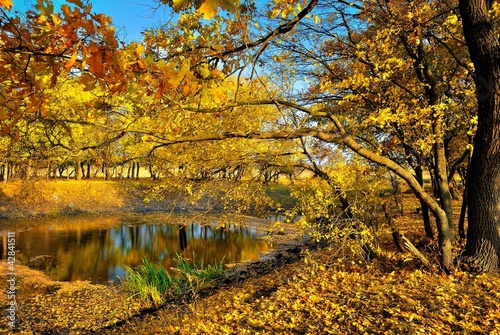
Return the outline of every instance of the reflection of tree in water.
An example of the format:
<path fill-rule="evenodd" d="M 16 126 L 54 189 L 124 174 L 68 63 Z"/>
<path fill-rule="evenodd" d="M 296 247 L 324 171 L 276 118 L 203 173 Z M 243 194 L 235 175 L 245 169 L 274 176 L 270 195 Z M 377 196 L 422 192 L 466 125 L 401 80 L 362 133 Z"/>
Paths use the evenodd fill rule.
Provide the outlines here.
<path fill-rule="evenodd" d="M 185 225 L 181 225 L 179 228 L 179 238 L 180 250 L 183 251 L 187 248 L 187 238 L 186 227 Z"/>
<path fill-rule="evenodd" d="M 48 230 L 46 225 L 19 234 L 16 244 L 26 258 L 41 255 L 50 255 L 56 259 L 56 266 L 49 270 L 50 277 L 57 280 L 91 280 L 95 282 L 105 282 L 123 273 L 122 265 L 128 265 L 133 267 L 142 263 L 143 258 L 147 258 L 152 262 L 161 262 L 166 269 L 174 266 L 173 257 L 181 253 L 192 261 L 208 263 L 225 258 L 225 262 L 237 262 L 243 260 L 257 258 L 260 251 L 267 249 L 267 243 L 255 239 L 257 234 L 248 230 L 222 231 L 212 226 L 161 224 L 144 224 L 136 222 L 120 222 L 112 219 L 108 226 L 89 224 L 88 219 L 80 221 L 75 217 L 71 225 L 60 227 L 53 221 Z"/>

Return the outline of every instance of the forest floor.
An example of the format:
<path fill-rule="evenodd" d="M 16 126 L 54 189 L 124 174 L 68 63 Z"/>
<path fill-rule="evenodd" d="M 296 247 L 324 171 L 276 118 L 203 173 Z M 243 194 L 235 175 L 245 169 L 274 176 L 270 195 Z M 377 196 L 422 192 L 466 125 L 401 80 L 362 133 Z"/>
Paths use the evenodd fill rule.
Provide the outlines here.
<path fill-rule="evenodd" d="M 19 322 L 14 330 L 8 325 L 9 301 L 7 294 L 0 294 L 0 333 L 41 334 L 365 334 L 500 334 L 500 274 L 473 275 L 456 269 L 449 276 L 442 273 L 436 265 L 427 270 L 413 254 L 398 252 L 392 240 L 390 228 L 384 223 L 377 232 L 380 245 L 379 257 L 369 263 L 355 256 L 347 246 L 337 244 L 319 248 L 300 248 L 300 242 L 291 243 L 261 260 L 231 268 L 227 279 L 210 289 L 170 301 L 161 309 L 153 309 L 150 303 L 129 296 L 119 285 L 94 285 L 87 282 L 54 282 L 42 273 L 16 264 L 16 301 L 18 305 L 16 318 Z M 423 239 L 421 218 L 415 211 L 416 206 L 412 197 L 405 195 L 405 214 L 394 218 L 395 224 L 419 249 L 432 263 L 437 264 L 436 245 Z M 9 273 L 7 262 L 1 261 L 0 266 L 0 291 L 7 292 Z M 293 235 L 275 234 L 280 243 L 292 242 Z M 463 246 L 456 242 L 456 253 Z"/>

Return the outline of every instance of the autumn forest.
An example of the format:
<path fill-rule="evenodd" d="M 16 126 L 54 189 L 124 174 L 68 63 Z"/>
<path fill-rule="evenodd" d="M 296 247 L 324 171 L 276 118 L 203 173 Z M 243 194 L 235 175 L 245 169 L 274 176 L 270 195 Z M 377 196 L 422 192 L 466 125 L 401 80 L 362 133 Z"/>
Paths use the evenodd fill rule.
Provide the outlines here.
<path fill-rule="evenodd" d="M 27 216 L 98 214 L 102 212 L 123 212 L 128 203 L 141 203 L 128 211 L 144 213 L 148 208 L 170 215 L 182 212 L 220 215 L 221 221 L 244 225 L 244 217 L 267 218 L 258 225 L 276 247 L 275 258 L 241 270 L 217 263 L 199 267 L 178 256 L 175 276 L 145 260 L 142 267 L 128 268 L 129 280 L 121 286 L 55 282 L 26 267 L 18 281 L 18 316 L 12 326 L 23 333 L 73 333 L 270 334 L 421 333 L 500 334 L 499 293 L 500 241 L 500 4 L 483 0 L 285 0 L 155 0 L 150 10 L 169 12 L 167 20 L 144 30 L 140 41 L 123 38 L 110 15 L 94 11 L 91 0 L 65 0 L 59 7 L 47 0 L 32 1 L 27 10 L 19 10 L 18 1 L 0 0 L 0 217 L 8 219 L 0 225 L 1 232 L 22 229 L 7 220 Z M 71 315 L 58 307 L 73 301 Z M 6 285 L 7 270 L 2 268 L 1 285 Z M 81 316 L 92 307 L 94 320 Z M 0 315 L 0 330 L 8 317 Z M 55 202 L 68 196 L 68 205 Z M 51 315 L 45 322 L 39 315 Z"/>

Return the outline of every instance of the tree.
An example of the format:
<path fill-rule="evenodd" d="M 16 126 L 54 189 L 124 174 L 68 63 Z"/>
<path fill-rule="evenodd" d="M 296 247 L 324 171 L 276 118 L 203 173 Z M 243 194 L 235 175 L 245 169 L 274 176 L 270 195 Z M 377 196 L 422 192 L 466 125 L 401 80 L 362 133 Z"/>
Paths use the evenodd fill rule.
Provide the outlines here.
<path fill-rule="evenodd" d="M 476 96 L 478 101 L 478 124 L 474 142 L 474 148 L 468 174 L 468 190 L 467 199 L 469 215 L 468 221 L 467 242 L 463 256 L 464 262 L 477 271 L 491 271 L 500 269 L 500 239 L 499 235 L 500 221 L 500 44 L 498 40 L 495 21 L 498 17 L 498 3 L 492 3 L 493 11 L 489 12 L 491 2 L 483 0 L 459 0 L 460 12 L 462 17 L 464 33 L 471 59 L 475 69 Z"/>
<path fill-rule="evenodd" d="M 457 17 L 444 3 L 421 1 L 414 3 L 392 1 L 388 3 L 354 3 L 332 2 L 321 12 L 321 25 L 305 22 L 294 30 L 295 38 L 283 37 L 274 46 L 280 53 L 274 57 L 279 58 L 289 78 L 307 77 L 310 82 L 316 80 L 300 98 L 316 101 L 320 98 L 334 108 L 344 124 L 345 129 L 396 162 L 414 169 L 417 178 L 423 186 L 423 170 L 429 168 L 435 187 L 435 192 L 452 225 L 451 200 L 448 172 L 466 149 L 465 133 L 473 124 L 472 112 L 474 108 L 474 102 L 469 93 L 471 86 L 465 46 L 460 41 L 460 28 Z M 429 221 L 424 219 L 427 235 L 432 236 Z M 423 214 L 427 212 L 427 205 L 422 201 Z"/>
<path fill-rule="evenodd" d="M 127 93 L 135 96 L 136 103 L 144 96 L 153 97 L 157 102 L 152 114 L 129 110 L 124 113 L 134 121 L 120 124 L 114 131 L 132 133 L 154 143 L 154 150 L 171 147 L 180 150 L 193 143 L 202 151 L 223 140 L 239 153 L 243 142 L 259 145 L 263 140 L 296 141 L 298 148 L 304 148 L 305 138 L 347 149 L 393 172 L 407 182 L 418 198 L 436 217 L 443 268 L 448 271 L 452 265 L 451 245 L 453 234 L 450 206 L 449 173 L 467 149 L 467 136 L 473 132 L 474 121 L 470 111 L 475 102 L 468 98 L 469 80 L 471 71 L 457 27 L 458 19 L 451 5 L 443 1 L 391 2 L 346 2 L 342 0 L 275 1 L 267 9 L 256 3 L 246 3 L 238 6 L 233 1 L 174 1 L 173 5 L 181 14 L 176 23 L 161 29 L 147 31 L 143 42 L 120 47 L 114 36 L 110 20 L 104 16 L 91 13 L 91 5 L 72 0 L 75 9 L 63 4 L 61 15 L 41 1 L 24 23 L 3 13 L 5 19 L 1 60 L 9 71 L 0 80 L 0 84 L 8 88 L 1 102 L 3 108 L 2 121 L 4 133 L 10 130 L 18 114 L 38 112 L 47 116 L 44 89 L 54 85 L 61 72 L 78 74 L 79 82 L 90 87 L 99 81 L 111 93 Z M 478 95 L 482 89 L 479 84 L 486 78 L 488 96 L 480 101 L 478 115 L 480 134 L 476 139 L 471 174 L 479 186 L 474 186 L 469 175 L 469 203 L 472 215 L 478 223 L 469 224 L 470 237 L 465 255 L 482 259 L 479 268 L 494 269 L 498 260 L 498 196 L 497 182 L 498 146 L 492 126 L 498 124 L 496 105 L 498 66 L 492 27 L 476 25 L 477 21 L 488 17 L 484 3 L 479 16 L 465 4 L 461 4 L 462 14 L 472 13 L 463 25 L 473 27 L 466 35 L 476 72 L 475 78 Z M 426 191 L 418 174 L 425 167 L 434 171 L 439 200 Z M 240 85 L 259 81 L 262 95 L 241 94 Z M 305 150 L 294 152 L 293 161 L 275 164 L 301 165 L 310 151 L 307 144 Z M 192 176 L 207 174 L 197 163 L 184 170 Z M 484 203 L 480 196 L 494 196 L 485 216 L 479 210 Z M 254 114 L 256 107 L 275 110 L 270 119 L 264 114 Z M 224 82 L 235 87 L 221 97 L 219 88 Z M 232 11 L 233 15 L 228 17 L 216 14 L 219 6 Z M 292 87 L 292 82 L 300 85 L 287 94 L 275 87 L 280 86 Z M 23 100 L 22 95 L 33 90 L 38 93 Z M 15 57 L 14 66 L 8 65 L 7 57 Z M 155 112 L 161 122 L 152 123 Z M 192 164 L 194 156 L 185 155 Z M 275 123 L 274 113 L 281 115 Z M 183 118 L 193 115 L 189 123 Z M 483 245 L 490 246 L 485 255 Z M 238 161 L 249 155 L 240 155 Z"/>
<path fill-rule="evenodd" d="M 271 50 L 272 40 L 295 40 L 294 30 L 302 24 L 317 28 L 321 27 L 320 21 L 311 14 L 318 4 L 318 0 L 312 0 L 303 8 L 297 3 L 276 2 L 269 12 L 269 29 L 266 33 L 260 30 L 253 31 L 247 28 L 248 23 L 258 23 L 253 15 L 247 15 L 248 7 L 242 7 L 233 20 L 219 17 L 213 23 L 201 24 L 199 13 L 186 8 L 177 25 L 166 33 L 161 30 L 147 34 L 144 44 L 132 44 L 122 49 L 118 48 L 107 19 L 91 13 L 91 7 L 75 0 L 75 11 L 63 5 L 62 10 L 66 21 L 74 20 L 78 23 L 76 32 L 64 24 L 65 29 L 60 29 L 60 14 L 55 13 L 51 5 L 40 5 L 30 18 L 25 33 L 29 38 L 30 43 L 15 45 L 16 40 L 25 41 L 12 19 L 8 27 L 12 34 L 3 37 L 13 46 L 2 49 L 6 53 L 26 58 L 14 69 L 17 74 L 27 74 L 25 68 L 47 72 L 52 86 L 61 66 L 68 70 L 81 71 L 79 81 L 90 86 L 94 81 L 106 78 L 108 89 L 114 93 L 121 91 L 141 91 L 165 103 L 164 108 L 181 107 L 180 111 L 194 112 L 202 120 L 206 118 L 230 120 L 236 115 L 241 116 L 249 106 L 272 106 L 285 116 L 278 122 L 264 126 L 260 123 L 249 123 L 250 127 L 238 127 L 239 123 L 232 123 L 226 132 L 210 126 L 201 134 L 198 128 L 188 134 L 169 118 L 156 132 L 127 127 L 127 132 L 153 136 L 159 147 L 178 145 L 196 142 L 242 138 L 248 140 L 290 140 L 308 137 L 346 147 L 364 157 L 391 170 L 407 181 L 419 198 L 426 203 L 437 218 L 440 235 L 440 245 L 442 252 L 442 264 L 447 270 L 451 265 L 451 238 L 450 223 L 444 210 L 424 189 L 405 167 L 378 150 L 380 146 L 370 147 L 369 142 L 360 141 L 358 137 L 360 133 L 350 126 L 351 119 L 347 112 L 333 101 L 318 96 L 297 103 L 289 99 L 283 99 L 279 92 L 271 88 L 264 82 L 263 91 L 268 97 L 247 97 L 234 90 L 231 100 L 220 100 L 214 105 L 204 105 L 203 100 L 197 99 L 200 91 L 208 84 L 223 81 L 234 71 L 239 71 L 235 87 L 240 86 L 244 67 L 252 66 L 250 76 L 262 80 L 258 74 L 259 58 L 264 59 L 266 49 Z M 71 56 L 66 56 L 66 52 L 47 54 L 44 50 L 54 48 L 53 44 L 69 44 Z M 28 101 L 27 110 L 39 109 L 44 116 L 44 99 L 34 98 Z M 49 32 L 56 34 L 47 39 L 37 38 L 41 22 Z M 9 87 L 32 87 L 31 80 L 23 80 L 19 83 L 11 83 L 5 80 Z M 334 14 L 342 13 L 343 8 L 336 8 L 334 4 L 326 2 L 320 9 L 331 8 Z M 330 36 L 326 35 L 326 40 L 316 40 L 324 51 L 328 52 Z M 50 60 L 65 58 L 69 59 L 55 67 L 48 67 Z M 103 43 L 97 44 L 87 36 L 91 33 L 98 35 Z M 222 23 L 229 33 L 219 34 Z M 41 56 L 37 62 L 31 62 L 31 56 Z M 95 30 L 94 20 L 103 28 Z M 176 40 L 165 39 L 173 33 Z M 334 85 L 327 83 L 326 93 Z M 35 89 L 43 92 L 43 88 L 35 85 Z M 332 71 L 327 60 L 327 71 Z M 350 92 L 344 89 L 347 98 Z M 279 57 L 274 60 L 280 62 Z"/>
<path fill-rule="evenodd" d="M 276 42 L 272 43 L 264 38 L 254 40 L 261 41 L 254 57 L 266 60 L 290 69 L 282 75 L 296 81 L 300 70 L 308 76 L 302 81 L 310 90 L 302 95 L 296 94 L 292 99 L 270 96 L 269 103 L 276 104 L 301 121 L 296 124 L 288 122 L 282 126 L 290 137 L 312 136 L 321 141 L 335 143 L 345 146 L 362 156 L 395 172 L 409 184 L 420 199 L 431 208 L 437 219 L 443 266 L 448 269 L 452 264 L 451 245 L 452 233 L 448 204 L 438 204 L 422 187 L 400 159 L 406 155 L 399 145 L 392 156 L 384 143 L 399 136 L 400 142 L 412 144 L 412 140 L 405 139 L 401 134 L 402 128 L 407 138 L 409 133 L 416 139 L 423 134 L 433 134 L 420 142 L 427 145 L 426 156 L 435 141 L 436 170 L 440 174 L 442 194 L 448 196 L 446 166 L 444 154 L 443 116 L 446 106 L 438 103 L 438 96 L 444 96 L 444 92 L 438 92 L 434 75 L 427 75 L 431 67 L 427 64 L 434 55 L 429 56 L 418 54 L 418 35 L 414 36 L 415 26 L 405 27 L 404 22 L 398 27 L 380 25 L 383 20 L 373 23 L 374 11 L 357 4 L 353 10 L 341 2 L 327 2 L 319 4 L 312 2 L 302 11 L 291 6 L 279 12 L 285 19 L 289 14 L 294 18 L 279 26 L 271 34 Z M 401 37 L 398 33 L 403 30 L 415 41 L 406 49 L 406 58 L 400 54 L 408 35 Z M 389 7 L 387 11 L 398 9 L 401 16 L 407 8 L 405 4 L 395 3 L 395 8 Z M 322 23 L 314 14 L 308 17 L 316 5 L 321 7 Z M 415 124 L 424 124 L 422 132 L 415 132 Z M 294 29 L 286 30 L 296 20 L 301 20 Z M 427 73 L 418 78 L 422 67 Z M 411 9 L 417 15 L 417 7 Z M 394 128 L 391 133 L 384 129 Z M 392 23 L 390 16 L 385 21 Z M 421 149 L 412 149 L 418 153 Z"/>

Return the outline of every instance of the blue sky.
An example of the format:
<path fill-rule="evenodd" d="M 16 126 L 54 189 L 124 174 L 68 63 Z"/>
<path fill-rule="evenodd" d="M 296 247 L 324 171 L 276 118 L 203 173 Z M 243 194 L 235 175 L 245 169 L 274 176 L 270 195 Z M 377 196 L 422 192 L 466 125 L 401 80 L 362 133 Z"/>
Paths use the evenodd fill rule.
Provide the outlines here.
<path fill-rule="evenodd" d="M 158 6 L 153 0 L 94 0 L 92 2 L 94 11 L 98 13 L 104 13 L 113 18 L 113 21 L 119 30 L 123 28 L 127 31 L 127 40 L 140 39 L 142 30 L 161 24 L 169 19 L 171 15 L 171 10 L 167 7 L 164 6 L 156 11 L 152 9 Z M 62 0 L 58 0 L 58 2 L 63 2 Z M 118 37 L 122 37 L 120 33 Z"/>
<path fill-rule="evenodd" d="M 141 31 L 147 28 L 153 27 L 165 22 L 171 17 L 171 10 L 164 6 L 156 11 L 151 9 L 158 6 L 154 0 L 91 0 L 93 7 L 93 11 L 97 13 L 104 13 L 113 18 L 113 22 L 118 29 L 118 36 L 121 40 L 125 36 L 124 31 L 126 31 L 126 41 L 136 40 L 141 39 Z M 13 10 L 24 11 L 28 7 L 36 2 L 36 0 L 14 0 L 14 5 Z M 54 8 L 59 9 L 62 4 L 67 3 L 63 0 L 53 0 Z"/>

